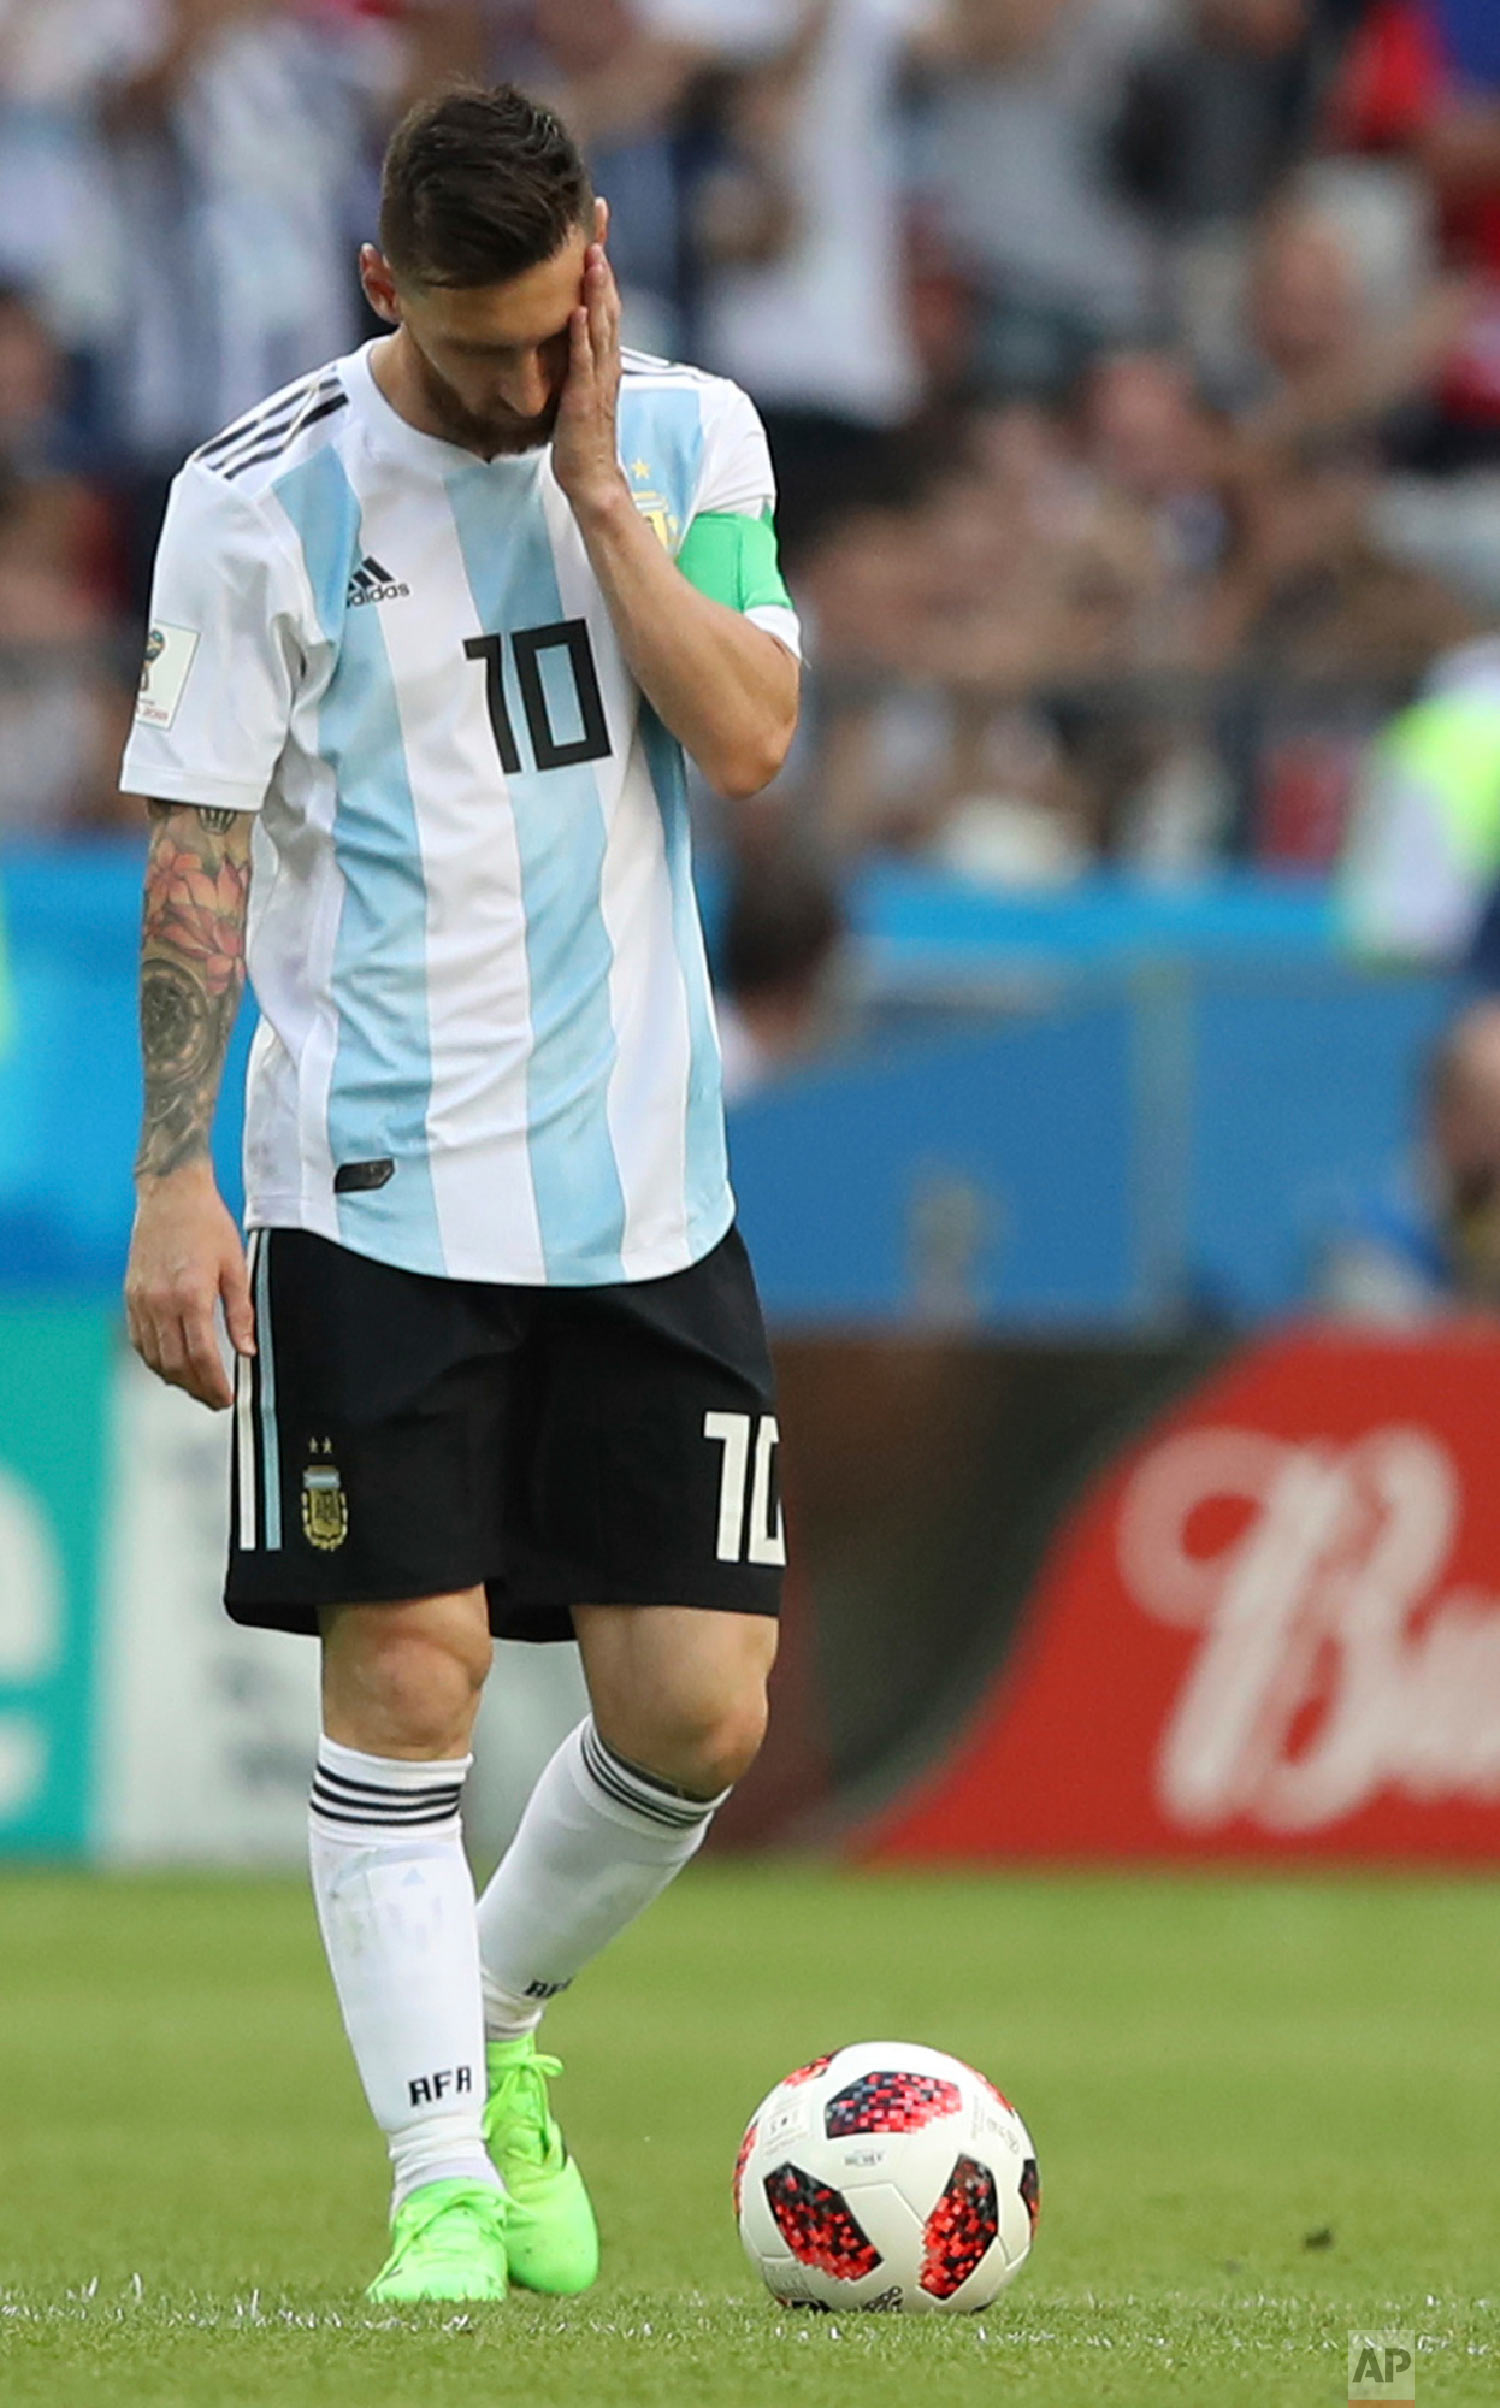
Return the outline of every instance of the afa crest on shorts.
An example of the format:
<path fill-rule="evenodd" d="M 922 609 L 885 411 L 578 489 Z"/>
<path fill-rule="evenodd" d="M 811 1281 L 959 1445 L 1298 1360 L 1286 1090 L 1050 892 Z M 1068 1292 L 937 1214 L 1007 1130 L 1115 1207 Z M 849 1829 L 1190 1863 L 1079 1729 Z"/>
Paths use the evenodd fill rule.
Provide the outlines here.
<path fill-rule="evenodd" d="M 346 1541 L 349 1525 L 348 1502 L 338 1467 L 332 1460 L 332 1441 L 313 1439 L 309 1445 L 309 1459 L 303 1470 L 301 1485 L 301 1514 L 304 1536 L 311 1546 L 323 1552 L 334 1552 Z"/>

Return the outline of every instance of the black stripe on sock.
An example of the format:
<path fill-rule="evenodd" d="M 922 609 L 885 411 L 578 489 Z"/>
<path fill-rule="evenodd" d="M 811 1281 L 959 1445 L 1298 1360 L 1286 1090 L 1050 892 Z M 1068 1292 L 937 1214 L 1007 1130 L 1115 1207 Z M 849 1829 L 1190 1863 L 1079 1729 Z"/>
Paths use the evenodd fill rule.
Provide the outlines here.
<path fill-rule="evenodd" d="M 689 1831 L 708 1818 L 713 1810 L 712 1802 L 690 1800 L 658 1783 L 614 1755 L 592 1726 L 583 1735 L 582 1748 L 586 1770 L 606 1795 L 643 1816 L 675 1831 Z"/>
<path fill-rule="evenodd" d="M 419 1819 L 430 1813 L 453 1814 L 459 1811 L 462 1793 L 460 1788 L 409 1793 L 394 1792 L 361 1796 L 342 1793 L 315 1776 L 311 1790 L 313 1801 L 333 1811 L 387 1820 L 393 1823 Z"/>
<path fill-rule="evenodd" d="M 363 1798 L 400 1800 L 450 1794 L 459 1795 L 463 1785 L 462 1776 L 410 1786 L 359 1781 L 346 1776 L 320 1762 L 315 1767 L 314 1778 L 336 1790 Z"/>
<path fill-rule="evenodd" d="M 646 1816 L 675 1828 L 691 1828 L 708 1810 L 647 1779 L 617 1756 L 594 1734 L 584 1740 L 585 1764 L 593 1779 L 611 1796 Z"/>

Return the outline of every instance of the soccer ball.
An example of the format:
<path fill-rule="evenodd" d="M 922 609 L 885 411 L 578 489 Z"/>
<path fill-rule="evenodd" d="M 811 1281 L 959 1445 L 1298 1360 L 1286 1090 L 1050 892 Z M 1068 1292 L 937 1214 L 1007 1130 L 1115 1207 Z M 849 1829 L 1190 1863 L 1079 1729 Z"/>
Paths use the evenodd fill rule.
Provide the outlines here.
<path fill-rule="evenodd" d="M 1029 2251 L 1041 2203 L 1037 2159 L 1026 2128 L 1006 2099 L 984 2077 L 951 2056 L 916 2044 L 865 2042 L 840 2049 L 793 2072 L 769 2093 L 746 2129 L 733 2177 L 734 2206 L 746 2252 L 774 2296 L 783 2303 L 921 2313 L 970 2311 L 987 2306 L 1019 2270 Z"/>

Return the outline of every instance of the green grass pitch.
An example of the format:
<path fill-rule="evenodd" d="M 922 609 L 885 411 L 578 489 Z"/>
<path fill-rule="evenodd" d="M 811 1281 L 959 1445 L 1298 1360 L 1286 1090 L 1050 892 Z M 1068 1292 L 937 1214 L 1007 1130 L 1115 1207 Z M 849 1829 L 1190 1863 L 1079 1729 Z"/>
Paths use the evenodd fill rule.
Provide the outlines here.
<path fill-rule="evenodd" d="M 0 2391 L 5 2408 L 241 2408 L 489 2408 L 966 2408 L 971 2404 L 1339 2408 L 1351 2326 L 1415 2327 L 1421 2408 L 1500 2400 L 1500 1910 L 1485 1882 L 1136 1877 L 841 1877 L 808 1868 L 695 1869 L 551 2014 L 548 2037 L 569 2062 L 559 2105 L 597 2196 L 607 2255 L 600 2286 L 583 2300 L 461 2312 L 370 2310 L 358 2294 L 382 2255 L 384 2164 L 344 2051 L 306 1897 L 293 1882 L 8 1874 L 0 1884 Z M 1030 2120 L 1042 2167 L 1045 2206 L 1034 2259 L 995 2307 L 976 2319 L 829 2318 L 776 2310 L 745 2268 L 729 2214 L 728 2182 L 740 2128 L 766 2087 L 797 2062 L 843 2040 L 899 2035 L 946 2046 L 992 2073 Z"/>

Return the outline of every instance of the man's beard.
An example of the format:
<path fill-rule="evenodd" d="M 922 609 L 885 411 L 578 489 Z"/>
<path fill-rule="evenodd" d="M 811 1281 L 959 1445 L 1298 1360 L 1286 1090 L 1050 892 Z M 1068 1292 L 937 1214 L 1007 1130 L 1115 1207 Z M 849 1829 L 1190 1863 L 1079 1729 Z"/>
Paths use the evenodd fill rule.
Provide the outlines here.
<path fill-rule="evenodd" d="M 412 347 L 426 404 L 450 441 L 488 457 L 523 454 L 544 447 L 552 438 L 561 397 L 560 389 L 540 415 L 526 420 L 506 409 L 500 416 L 482 416 L 470 411 L 452 385 L 445 380 L 425 354 L 414 343 Z"/>

